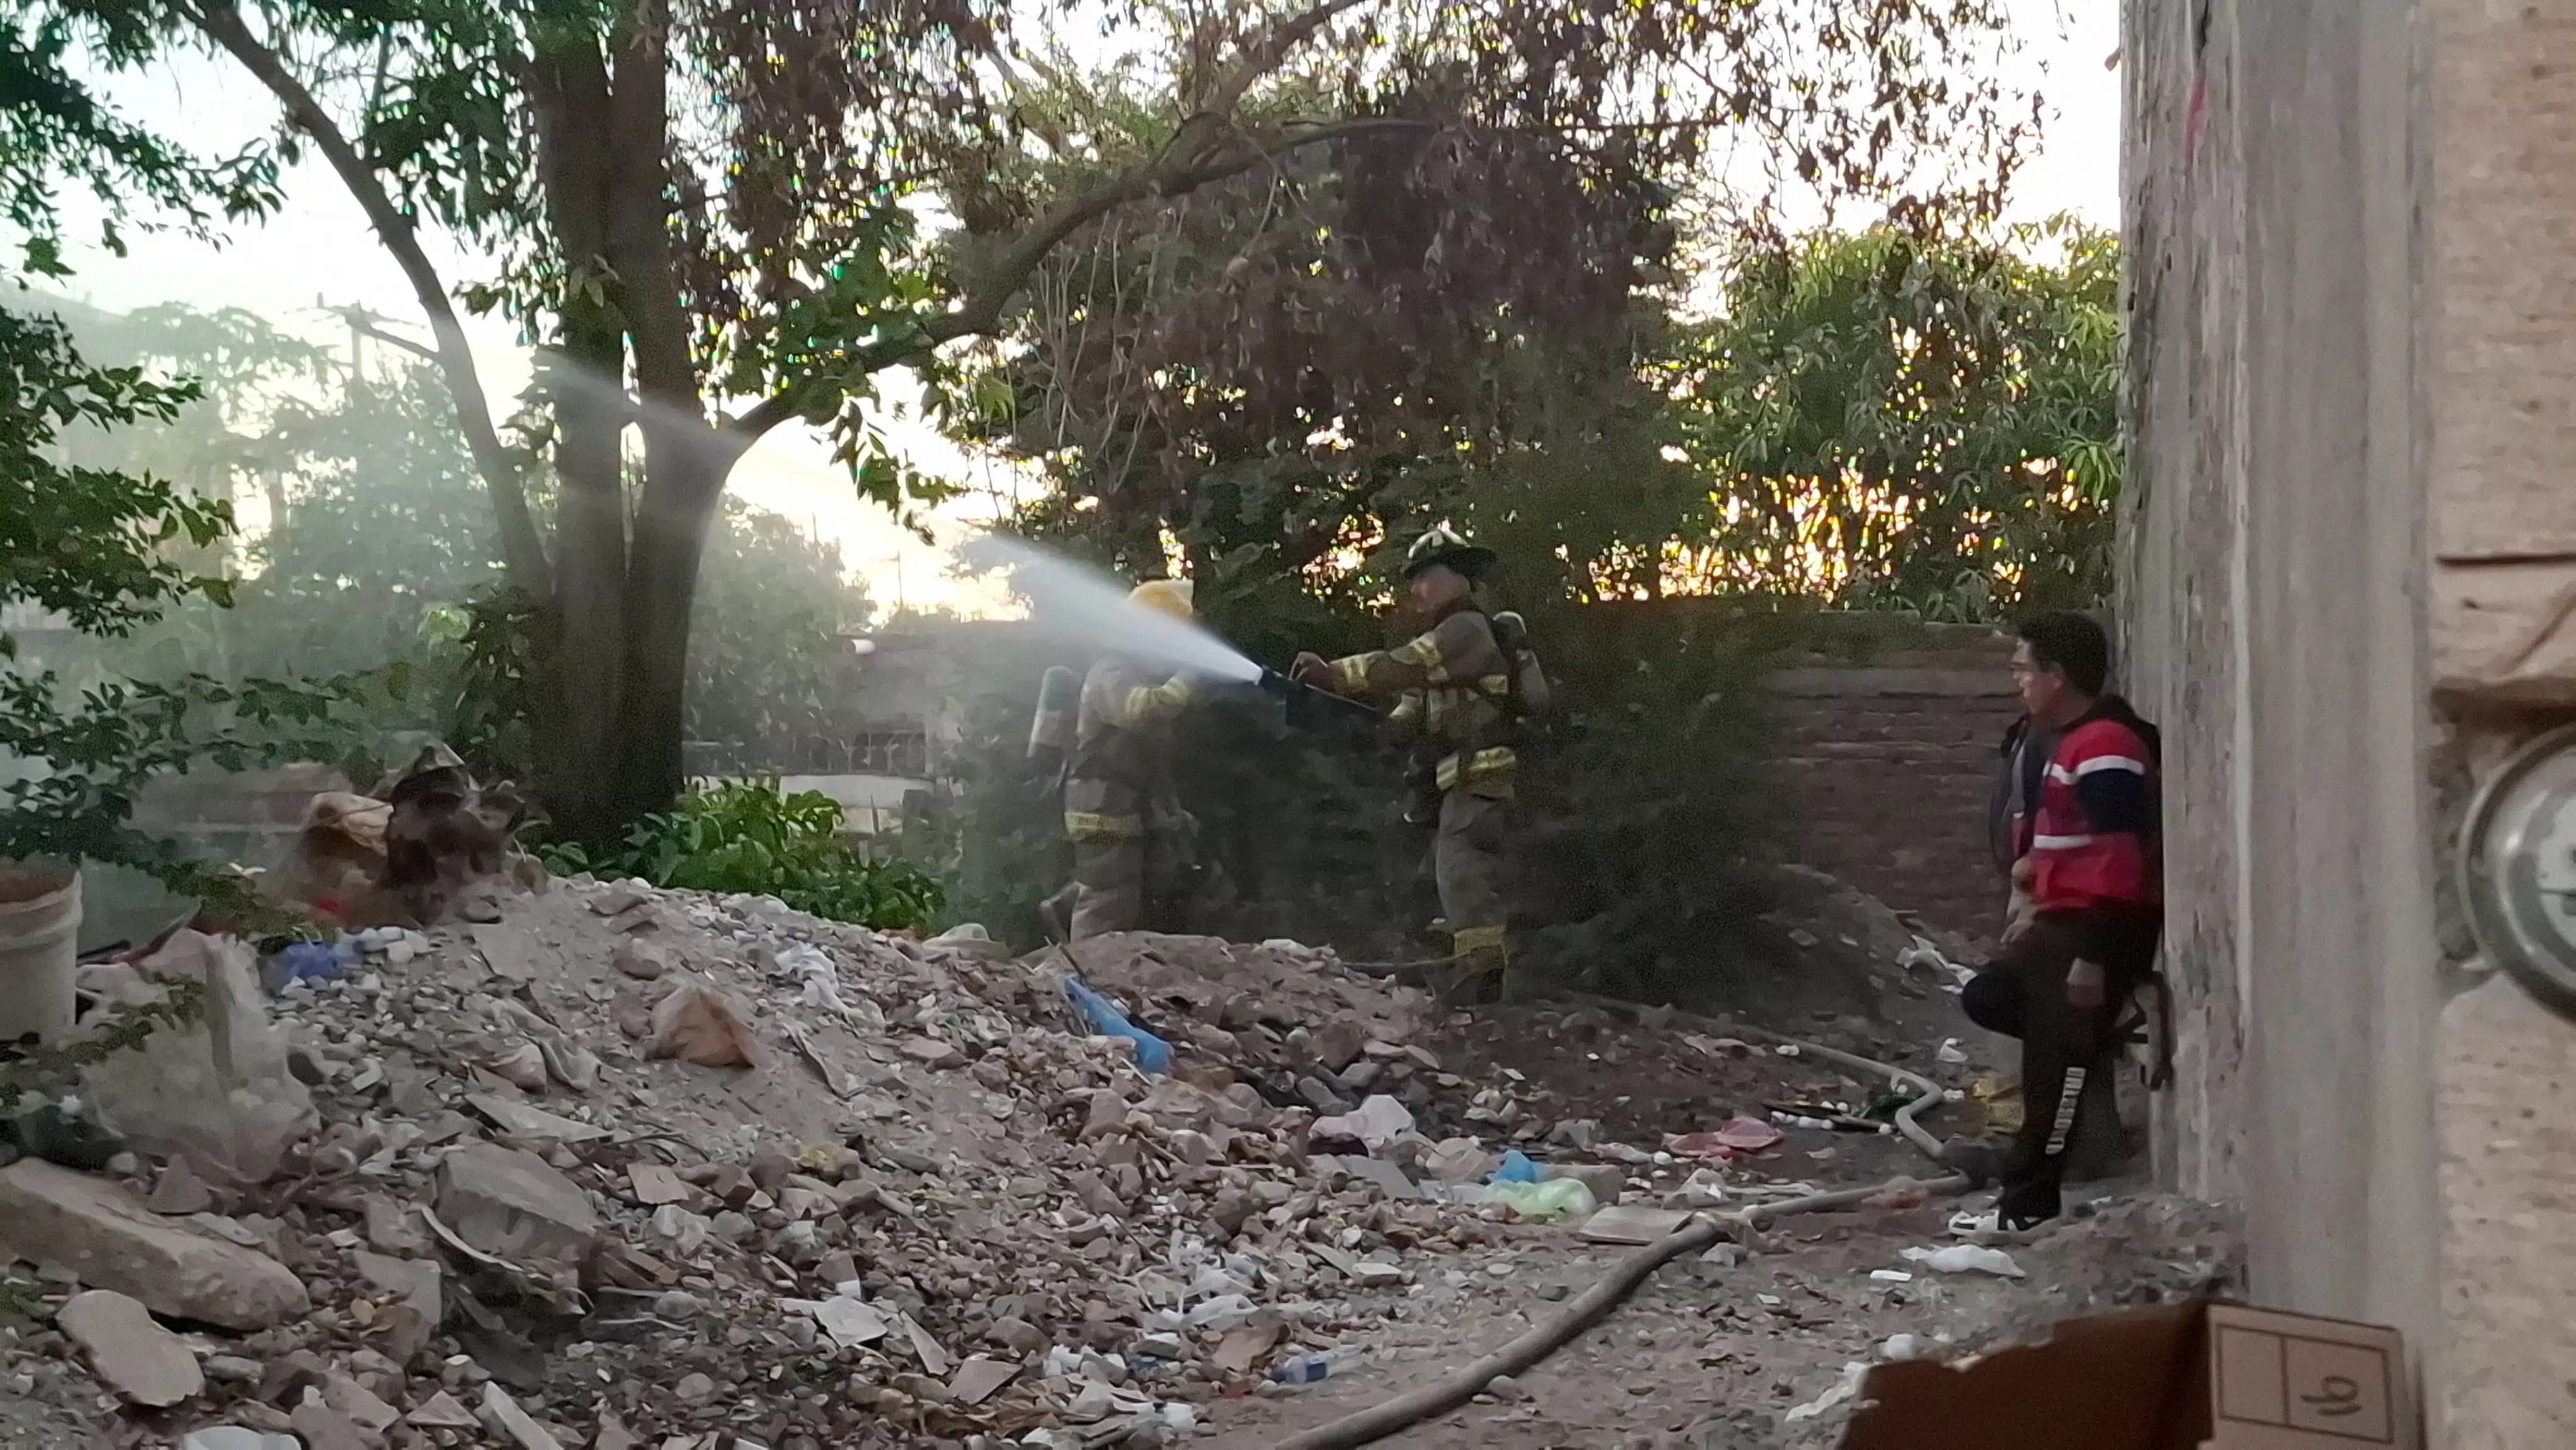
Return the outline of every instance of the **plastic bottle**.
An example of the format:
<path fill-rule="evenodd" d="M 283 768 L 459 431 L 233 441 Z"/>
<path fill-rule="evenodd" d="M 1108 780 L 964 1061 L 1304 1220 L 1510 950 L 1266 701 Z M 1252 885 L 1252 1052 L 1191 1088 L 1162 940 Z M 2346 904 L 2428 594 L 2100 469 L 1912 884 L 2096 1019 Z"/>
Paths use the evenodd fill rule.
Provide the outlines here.
<path fill-rule="evenodd" d="M 1268 1377 L 1274 1382 L 1285 1385 L 1302 1385 L 1320 1381 L 1335 1373 L 1346 1371 L 1359 1361 L 1362 1352 L 1356 1347 L 1347 1346 L 1329 1350 L 1302 1354 L 1273 1367 Z"/>

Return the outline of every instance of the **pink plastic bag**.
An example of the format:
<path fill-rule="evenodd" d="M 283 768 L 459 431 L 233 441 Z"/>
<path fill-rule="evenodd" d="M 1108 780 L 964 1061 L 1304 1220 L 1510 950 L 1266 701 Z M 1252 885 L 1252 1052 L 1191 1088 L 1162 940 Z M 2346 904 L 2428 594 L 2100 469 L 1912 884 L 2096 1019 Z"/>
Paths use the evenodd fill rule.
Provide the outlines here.
<path fill-rule="evenodd" d="M 1713 1130 L 1681 1135 L 1666 1135 L 1661 1143 L 1665 1150 L 1679 1156 L 1714 1161 L 1728 1161 L 1738 1157 L 1755 1155 L 1777 1146 L 1783 1139 L 1783 1134 L 1770 1123 L 1739 1114 Z"/>

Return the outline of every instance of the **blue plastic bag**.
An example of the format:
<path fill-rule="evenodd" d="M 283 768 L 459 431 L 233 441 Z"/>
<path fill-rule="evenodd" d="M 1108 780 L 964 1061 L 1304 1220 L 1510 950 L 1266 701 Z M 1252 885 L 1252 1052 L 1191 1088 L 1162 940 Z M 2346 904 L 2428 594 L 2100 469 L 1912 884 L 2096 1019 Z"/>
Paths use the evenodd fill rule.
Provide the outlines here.
<path fill-rule="evenodd" d="M 1149 1074 L 1160 1075 L 1168 1072 L 1171 1064 L 1171 1047 L 1165 1040 L 1130 1023 L 1116 1007 L 1076 979 L 1068 978 L 1065 983 L 1066 994 L 1082 1017 L 1098 1035 L 1124 1038 L 1134 1044 L 1136 1061 L 1140 1069 Z"/>
<path fill-rule="evenodd" d="M 325 943 L 313 941 L 292 942 L 269 958 L 262 973 L 264 985 L 273 995 L 294 981 L 326 981 L 338 978 L 356 958 L 355 949 L 346 943 Z"/>
<path fill-rule="evenodd" d="M 1539 1166 L 1518 1149 L 1507 1151 L 1501 1164 L 1495 1171 L 1489 1181 L 1500 1183 L 1509 1182 L 1534 1183 L 1540 1180 Z"/>

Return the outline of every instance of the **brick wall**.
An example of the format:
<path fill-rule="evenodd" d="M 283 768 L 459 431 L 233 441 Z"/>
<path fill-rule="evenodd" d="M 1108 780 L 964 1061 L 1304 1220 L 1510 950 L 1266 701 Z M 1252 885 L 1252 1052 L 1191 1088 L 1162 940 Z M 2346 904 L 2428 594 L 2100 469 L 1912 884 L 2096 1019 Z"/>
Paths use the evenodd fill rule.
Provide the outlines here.
<path fill-rule="evenodd" d="M 2000 736 L 2018 712 L 2009 677 L 2010 639 L 1984 627 L 1916 626 L 1903 639 L 1868 648 L 1858 661 L 1812 653 L 1772 675 L 1774 751 L 1783 844 L 1792 858 L 1833 874 L 1936 927 L 1987 940 L 1999 925 L 2005 887 L 1992 861 L 1985 831 Z"/>

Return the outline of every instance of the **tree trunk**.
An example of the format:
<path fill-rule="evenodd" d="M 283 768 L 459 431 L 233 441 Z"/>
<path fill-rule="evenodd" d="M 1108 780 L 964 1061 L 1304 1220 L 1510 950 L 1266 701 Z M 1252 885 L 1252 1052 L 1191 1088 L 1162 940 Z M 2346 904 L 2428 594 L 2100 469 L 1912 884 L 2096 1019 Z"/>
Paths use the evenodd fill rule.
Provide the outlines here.
<path fill-rule="evenodd" d="M 553 389 L 559 434 L 556 452 L 558 474 L 556 600 L 562 631 L 556 683 L 564 706 L 559 723 L 530 722 L 540 745 L 543 796 L 555 818 L 574 838 L 597 846 L 617 839 L 625 825 L 616 790 L 620 704 L 624 680 L 628 561 L 621 438 L 627 416 L 622 385 L 622 336 L 613 322 L 587 324 L 567 340 L 567 366 L 580 372 Z"/>
<path fill-rule="evenodd" d="M 617 769 L 610 796 L 623 820 L 666 808 L 685 786 L 683 752 L 690 624 L 704 547 L 716 519 L 725 481 L 741 451 L 711 431 L 656 415 L 645 420 L 648 484 L 635 518 L 627 582 L 623 705 L 617 724 Z"/>

